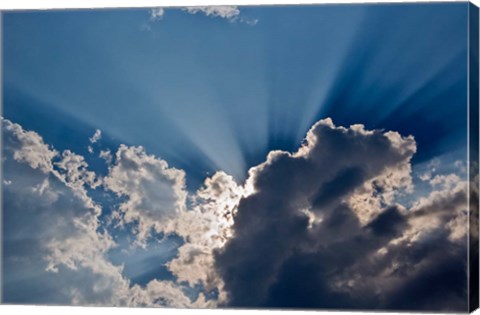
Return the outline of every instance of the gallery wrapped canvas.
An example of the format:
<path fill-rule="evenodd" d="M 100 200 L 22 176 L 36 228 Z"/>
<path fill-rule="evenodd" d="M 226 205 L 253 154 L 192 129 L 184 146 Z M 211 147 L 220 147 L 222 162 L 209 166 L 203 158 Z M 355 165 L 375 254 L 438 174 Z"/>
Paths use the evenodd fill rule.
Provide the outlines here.
<path fill-rule="evenodd" d="M 1 12 L 2 94 L 2 150 L 1 301 L 5 304 L 195 308 L 297 309 L 442 312 L 469 312 L 479 307 L 478 194 L 479 170 L 479 8 L 468 2 L 438 3 L 407 3 L 172 7 L 113 9 L 9 10 Z"/>

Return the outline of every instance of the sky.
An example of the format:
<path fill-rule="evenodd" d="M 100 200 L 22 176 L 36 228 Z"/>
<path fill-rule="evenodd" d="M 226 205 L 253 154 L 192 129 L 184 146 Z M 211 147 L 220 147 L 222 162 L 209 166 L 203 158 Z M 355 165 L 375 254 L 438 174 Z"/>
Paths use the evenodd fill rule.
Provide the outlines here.
<path fill-rule="evenodd" d="M 467 308 L 467 103 L 468 3 L 436 3 L 428 4 L 396 4 L 156 8 L 30 11 L 2 12 L 3 130 L 3 297 L 3 303 L 132 306 L 362 309 L 460 311 Z"/>

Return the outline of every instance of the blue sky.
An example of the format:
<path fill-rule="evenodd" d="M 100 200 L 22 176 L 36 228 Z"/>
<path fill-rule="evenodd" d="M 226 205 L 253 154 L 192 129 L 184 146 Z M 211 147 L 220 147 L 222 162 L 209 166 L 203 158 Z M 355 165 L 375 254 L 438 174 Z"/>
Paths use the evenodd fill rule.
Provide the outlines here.
<path fill-rule="evenodd" d="M 144 146 L 153 153 L 201 178 L 221 168 L 239 179 L 244 179 L 248 168 L 261 162 L 271 149 L 295 149 L 313 122 L 326 116 L 345 125 L 361 122 L 368 127 L 398 130 L 403 134 L 413 134 L 420 143 L 418 158 L 427 160 L 430 155 L 465 146 L 460 136 L 465 132 L 465 107 L 459 105 L 466 103 L 466 4 L 407 5 L 340 5 L 242 8 L 242 16 L 259 21 L 254 25 L 198 15 L 190 15 L 176 9 L 166 9 L 162 21 L 149 21 L 149 10 L 92 10 L 6 13 L 4 17 L 4 91 L 5 97 L 4 116 L 42 134 L 49 142 L 60 148 L 69 147 L 75 137 L 76 152 L 85 152 L 80 139 L 86 139 L 98 128 L 111 139 L 112 147 L 121 142 Z"/>
<path fill-rule="evenodd" d="M 97 156 L 101 150 L 110 150 L 114 156 L 120 146 L 142 146 L 146 152 L 168 163 L 167 168 L 137 151 L 124 150 L 158 171 L 175 193 L 183 175 L 179 172 L 164 173 L 173 168 L 185 172 L 186 208 L 195 206 L 206 179 L 221 171 L 233 177 L 233 181 L 224 179 L 223 185 L 244 187 L 246 178 L 261 178 L 259 169 L 248 174 L 249 169 L 262 163 L 275 164 L 266 157 L 273 150 L 296 152 L 308 132 L 320 119 L 331 118 L 336 126 L 365 125 L 365 130 L 398 131 L 407 147 L 409 134 L 414 137 L 416 148 L 407 159 L 413 171 L 410 176 L 416 190 L 382 202 L 399 202 L 409 209 L 422 197 L 434 196 L 439 183 L 450 188 L 467 175 L 461 169 L 467 154 L 467 3 L 437 3 L 433 4 L 394 4 L 238 7 L 232 16 L 209 15 L 207 11 L 194 12 L 177 8 L 165 8 L 160 16 L 154 17 L 150 8 L 132 9 L 22 11 L 3 12 L 3 118 L 41 136 L 44 142 L 59 151 L 70 150 L 84 158 L 90 171 L 100 178 L 112 177 L 112 168 L 116 165 L 126 172 L 131 170 L 116 157 L 112 165 Z M 182 281 L 180 273 L 167 265 L 189 241 L 181 232 L 173 233 L 159 223 L 170 220 L 170 212 L 159 217 L 147 207 L 165 200 L 165 207 L 182 199 L 168 199 L 166 193 L 152 194 L 153 201 L 135 196 L 112 180 L 101 188 L 85 185 L 86 194 L 101 208 L 96 232 L 109 234 L 118 245 L 103 252 L 106 261 L 116 266 L 123 265 L 122 275 L 132 283 L 146 286 L 151 280 L 158 279 L 181 284 L 183 292 L 195 300 L 199 292 L 218 300 L 218 290 L 208 291 L 204 279 L 196 285 Z M 235 295 L 241 286 L 226 276 L 230 274 L 228 247 L 222 254 L 212 256 L 230 294 Z M 278 288 L 272 284 L 267 298 L 246 302 L 236 295 L 234 306 L 274 306 L 283 299 Z M 374 167 L 355 175 L 357 167 L 337 172 L 354 176 L 352 181 L 341 182 L 339 186 L 359 185 L 355 179 L 364 178 Z M 398 308 L 399 303 L 359 305 L 349 299 L 345 306 Z M 135 239 L 146 226 L 154 231 L 139 248 Z M 385 169 L 404 159 L 384 151 Z M 47 181 L 70 181 L 65 175 L 53 172 Z M 13 301 L 27 301 L 13 288 L 8 297 Z M 247 213 L 249 201 L 237 202 L 235 206 Z M 93 144 L 89 140 L 98 128 L 102 138 Z M 451 181 L 435 175 L 447 176 L 455 172 L 460 177 Z M 130 208 L 135 197 L 141 198 L 136 211 Z M 150 193 L 150 185 L 140 180 L 140 188 Z M 13 276 L 9 280 L 16 289 L 20 281 Z M 403 181 L 392 189 L 408 189 Z M 338 182 L 324 178 L 335 190 Z M 411 306 L 428 309 L 431 305 L 421 304 Z M 389 191 L 379 188 L 374 197 Z M 279 278 L 289 272 L 279 268 Z M 15 178 L 16 166 L 7 175 Z M 235 223 L 234 229 L 239 231 L 244 225 Z"/>

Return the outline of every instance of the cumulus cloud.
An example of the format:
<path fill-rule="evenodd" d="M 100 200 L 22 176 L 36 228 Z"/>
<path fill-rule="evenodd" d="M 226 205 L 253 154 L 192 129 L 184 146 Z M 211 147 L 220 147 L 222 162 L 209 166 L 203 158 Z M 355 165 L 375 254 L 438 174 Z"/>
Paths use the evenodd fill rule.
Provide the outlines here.
<path fill-rule="evenodd" d="M 232 237 L 215 255 L 215 266 L 224 283 L 224 288 L 228 298 L 224 304 L 239 307 L 340 308 L 383 309 L 466 310 L 466 266 L 465 223 L 466 195 L 464 182 L 456 182 L 454 191 L 450 191 L 451 185 L 416 202 L 410 210 L 395 202 L 398 194 L 411 194 L 413 190 L 410 161 L 417 148 L 413 137 L 404 137 L 395 132 L 367 131 L 361 124 L 347 128 L 335 126 L 329 118 L 316 123 L 308 133 L 304 145 L 295 153 L 272 151 L 265 162 L 250 170 L 248 180 L 254 192 L 240 200 L 232 228 Z"/>
<path fill-rule="evenodd" d="M 169 167 L 167 162 L 152 155 L 148 155 L 142 147 L 128 147 L 122 144 L 116 153 L 114 164 L 110 167 L 108 176 L 104 178 L 104 186 L 119 196 L 127 197 L 127 201 L 121 204 L 119 210 L 124 222 L 129 223 L 138 223 L 138 229 L 137 233 L 139 241 L 144 241 L 153 229 L 158 232 L 170 233 L 174 231 L 174 220 L 186 206 L 187 193 L 185 189 L 185 171 Z"/>
<path fill-rule="evenodd" d="M 62 159 L 58 162 L 54 163 L 57 167 L 59 173 L 63 175 L 65 182 L 71 185 L 83 187 L 88 186 L 92 188 L 98 187 L 101 183 L 94 172 L 88 170 L 88 165 L 85 161 L 83 156 L 78 155 L 74 153 L 69 150 L 65 150 L 62 154 Z"/>
<path fill-rule="evenodd" d="M 465 311 L 467 298 L 466 268 L 467 260 L 468 185 L 460 175 L 429 173 L 423 179 L 432 190 L 418 198 L 413 185 L 411 159 L 417 150 L 414 138 L 390 131 L 366 130 L 363 125 L 335 126 L 331 118 L 317 122 L 309 131 L 298 152 L 271 151 L 264 162 L 251 168 L 246 183 L 238 183 L 229 175 L 221 171 L 206 179 L 197 191 L 187 192 L 185 182 L 185 172 L 146 152 L 144 148 L 121 145 L 113 155 L 109 150 L 101 151 L 99 157 L 107 160 L 108 174 L 102 178 L 90 170 L 84 158 L 68 150 L 59 153 L 45 143 L 39 135 L 7 120 L 2 120 L 4 143 L 4 265 L 9 271 L 5 279 L 10 285 L 4 298 L 8 301 L 60 304 L 193 307 L 213 307 L 218 304 L 239 307 L 330 308 L 450 311 Z M 183 239 L 176 256 L 165 265 L 177 281 L 153 279 L 143 286 L 131 283 L 123 274 L 123 266 L 112 265 L 106 254 L 117 245 L 99 218 L 105 211 L 89 194 L 92 189 L 103 189 L 118 195 L 120 202 L 114 206 L 113 219 L 122 226 L 134 229 L 137 244 L 144 246 L 154 233 L 175 234 Z M 193 300 L 185 294 L 185 287 L 195 288 L 199 285 L 202 292 Z M 206 298 L 211 291 L 217 291 L 217 299 Z M 408 207 L 398 200 L 409 199 Z"/>
<path fill-rule="evenodd" d="M 3 145 L 3 166 L 5 175 L 12 179 L 9 185 L 3 188 L 4 203 L 3 216 L 4 223 L 3 240 L 3 265 L 8 271 L 4 279 L 3 300 L 9 303 L 23 303 L 82 305 L 158 306 L 183 307 L 190 306 L 207 307 L 209 303 L 202 294 L 193 302 L 184 294 L 182 286 L 172 282 L 154 280 L 145 287 L 133 285 L 122 274 L 122 267 L 113 265 L 106 257 L 106 253 L 116 245 L 111 236 L 101 228 L 98 218 L 102 211 L 101 207 L 88 196 L 86 188 L 98 185 L 94 174 L 87 169 L 88 166 L 82 157 L 68 151 L 63 152 L 61 160 L 53 162 L 58 153 L 47 146 L 39 135 L 7 120 L 2 120 L 3 137 L 8 140 Z"/>
<path fill-rule="evenodd" d="M 184 245 L 180 247 L 178 256 L 167 264 L 169 270 L 178 277 L 179 281 L 185 281 L 191 285 L 202 284 L 207 291 L 217 290 L 219 294 L 218 301 L 225 299 L 225 295 L 223 291 L 223 281 L 218 276 L 214 267 L 213 251 L 223 247 L 227 240 L 231 237 L 233 220 L 240 198 L 245 195 L 245 190 L 235 182 L 233 178 L 223 172 L 217 172 L 212 177 L 205 180 L 204 186 L 197 191 L 193 198 L 193 209 L 182 213 L 177 222 L 176 233 L 184 237 L 186 241 Z"/>
<path fill-rule="evenodd" d="M 44 173 L 48 173 L 53 169 L 52 160 L 58 153 L 43 142 L 42 138 L 37 134 L 33 132 L 23 130 L 20 125 L 13 123 L 8 120 L 2 118 L 2 128 L 4 132 L 3 146 L 12 152 L 11 158 L 18 162 L 23 162 L 29 165 L 34 169 L 38 169 Z"/>
<path fill-rule="evenodd" d="M 96 218 L 102 210 L 86 194 L 83 185 L 87 182 L 92 183 L 93 179 L 85 169 L 84 161 L 70 152 L 65 152 L 61 161 L 57 163 L 58 167 L 67 172 L 61 173 L 55 169 L 52 160 L 57 154 L 55 150 L 49 148 L 38 134 L 23 130 L 20 125 L 13 124 L 7 120 L 2 120 L 3 136 L 8 139 L 3 148 L 5 175 L 13 179 L 11 185 L 4 189 L 4 262 L 9 271 L 7 281 L 29 280 L 27 287 L 5 291 L 5 300 L 14 300 L 34 294 L 41 296 L 43 286 L 59 292 L 51 297 L 50 303 L 72 303 L 70 292 L 76 291 L 87 299 L 78 300 L 83 302 L 103 299 L 103 291 L 99 290 L 96 296 L 86 287 L 75 287 L 72 277 L 76 276 L 68 271 L 60 276 L 59 265 L 65 265 L 69 269 L 87 269 L 92 281 L 89 285 L 96 286 L 102 279 L 94 280 L 91 273 L 101 268 L 115 268 L 110 265 L 101 264 L 100 253 L 113 245 L 111 238 L 107 234 L 97 233 L 98 223 Z M 58 274 L 51 277 L 46 271 Z"/>
<path fill-rule="evenodd" d="M 180 282 L 186 282 L 192 287 L 201 283 L 209 291 L 216 289 L 221 291 L 222 283 L 216 274 L 213 265 L 213 250 L 222 247 L 230 236 L 233 217 L 238 201 L 244 194 L 243 188 L 234 181 L 233 177 L 222 172 L 215 173 L 211 178 L 207 178 L 203 186 L 194 194 L 190 196 L 189 207 L 187 207 L 187 193 L 185 189 L 185 175 L 183 171 L 168 166 L 167 162 L 147 153 L 140 147 L 129 147 L 121 145 L 116 153 L 114 164 L 110 167 L 108 176 L 104 178 L 104 187 L 128 199 L 118 206 L 119 214 L 115 214 L 119 224 L 134 223 L 136 227 L 137 241 L 143 245 L 152 232 L 169 234 L 174 233 L 183 238 L 185 242 L 178 250 L 178 256 L 167 264 L 170 271 L 177 277 Z"/>

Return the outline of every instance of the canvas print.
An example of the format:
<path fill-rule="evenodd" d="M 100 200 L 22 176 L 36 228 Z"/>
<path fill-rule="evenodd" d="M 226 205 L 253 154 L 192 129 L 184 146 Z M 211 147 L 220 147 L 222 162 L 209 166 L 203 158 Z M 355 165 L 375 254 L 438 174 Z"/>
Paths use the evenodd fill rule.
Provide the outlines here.
<path fill-rule="evenodd" d="M 444 3 L 344 4 L 261 6 L 216 6 L 56 10 L 10 10 L 1 13 L 2 93 L 2 160 L 1 301 L 5 304 L 193 308 L 225 308 L 468 312 L 478 307 L 478 8 L 467 2 Z"/>

